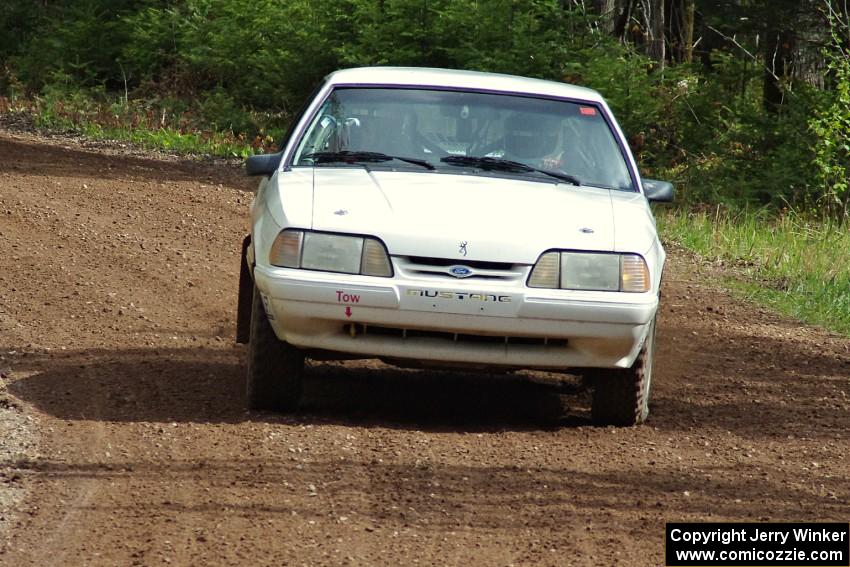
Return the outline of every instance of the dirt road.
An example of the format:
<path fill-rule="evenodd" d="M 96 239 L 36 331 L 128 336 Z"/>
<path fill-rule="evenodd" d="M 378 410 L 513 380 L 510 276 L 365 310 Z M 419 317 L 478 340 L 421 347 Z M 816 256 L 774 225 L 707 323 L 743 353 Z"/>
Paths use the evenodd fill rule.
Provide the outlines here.
<path fill-rule="evenodd" d="M 664 521 L 850 520 L 850 340 L 780 318 L 730 297 L 715 286 L 717 274 L 674 252 L 667 272 L 652 416 L 647 425 L 628 429 L 594 428 L 587 421 L 588 399 L 574 384 L 545 374 L 505 377 L 400 370 L 376 364 L 315 363 L 309 370 L 304 411 L 288 417 L 244 410 L 244 348 L 233 344 L 238 253 L 252 186 L 234 167 L 198 161 L 119 155 L 22 134 L 0 133 L 0 369 L 4 373 L 0 415 L 14 422 L 13 433 L 0 440 L 0 493 L 8 497 L 0 522 L 0 564 L 11 566 L 82 565 L 661 565 Z"/>

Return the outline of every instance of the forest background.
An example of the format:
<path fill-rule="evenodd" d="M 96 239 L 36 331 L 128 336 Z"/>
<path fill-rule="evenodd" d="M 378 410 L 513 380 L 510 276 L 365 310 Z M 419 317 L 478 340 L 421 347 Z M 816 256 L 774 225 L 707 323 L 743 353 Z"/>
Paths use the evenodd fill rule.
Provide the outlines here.
<path fill-rule="evenodd" d="M 587 85 L 605 96 L 622 125 L 645 176 L 670 180 L 677 184 L 679 208 L 658 215 L 665 237 L 730 270 L 736 289 L 798 317 L 850 334 L 850 264 L 843 253 L 850 248 L 850 33 L 846 0 L 6 0 L 0 14 L 0 113 L 27 115 L 40 127 L 78 132 L 91 137 L 132 141 L 147 146 L 188 152 L 243 156 L 276 150 L 293 114 L 323 76 L 334 69 L 365 65 L 410 65 L 500 72 Z"/>

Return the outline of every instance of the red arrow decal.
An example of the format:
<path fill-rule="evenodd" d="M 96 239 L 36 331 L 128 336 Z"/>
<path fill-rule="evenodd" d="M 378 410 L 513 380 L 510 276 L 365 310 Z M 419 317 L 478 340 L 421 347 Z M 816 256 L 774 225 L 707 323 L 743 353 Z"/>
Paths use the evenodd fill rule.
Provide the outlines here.
<path fill-rule="evenodd" d="M 345 313 L 346 317 L 350 318 L 352 314 L 352 311 L 350 306 L 346 306 L 346 308 Z"/>

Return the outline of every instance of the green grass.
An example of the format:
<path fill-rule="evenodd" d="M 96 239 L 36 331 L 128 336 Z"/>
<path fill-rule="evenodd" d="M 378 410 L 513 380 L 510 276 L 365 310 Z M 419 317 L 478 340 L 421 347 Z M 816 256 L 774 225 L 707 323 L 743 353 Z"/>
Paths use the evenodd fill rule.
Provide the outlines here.
<path fill-rule="evenodd" d="M 719 207 L 710 211 L 677 209 L 661 211 L 658 216 L 659 230 L 666 240 L 675 242 L 707 259 L 725 265 L 732 279 L 732 287 L 748 297 L 807 323 L 816 324 L 850 336 L 850 227 L 824 222 L 805 220 L 790 212 L 778 214 L 762 210 L 727 210 Z"/>
<path fill-rule="evenodd" d="M 0 97 L 0 112 L 24 112 L 32 117 L 36 126 L 54 131 L 73 131 L 92 139 L 129 141 L 144 148 L 179 152 L 243 158 L 254 154 L 276 151 L 275 138 L 282 136 L 282 130 L 273 128 L 251 136 L 227 129 L 217 130 L 192 111 L 175 109 L 164 105 L 151 107 L 142 102 L 130 101 L 121 101 L 111 104 L 92 98 L 81 92 L 62 97 L 51 96 L 22 101 Z"/>
<path fill-rule="evenodd" d="M 167 128 L 160 128 L 153 130 L 141 128 L 104 127 L 94 123 L 83 123 L 76 125 L 74 129 L 89 138 L 96 139 L 121 140 L 130 142 L 144 148 L 151 149 L 173 151 L 181 153 L 202 154 L 230 157 L 247 157 L 257 152 L 250 144 L 240 141 L 232 136 L 214 133 L 182 132 Z"/>

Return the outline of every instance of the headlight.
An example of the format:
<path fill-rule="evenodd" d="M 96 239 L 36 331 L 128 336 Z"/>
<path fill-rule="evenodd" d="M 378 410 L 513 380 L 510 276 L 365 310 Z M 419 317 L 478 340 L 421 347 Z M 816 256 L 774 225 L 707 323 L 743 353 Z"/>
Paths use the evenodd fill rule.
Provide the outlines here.
<path fill-rule="evenodd" d="M 564 289 L 609 291 L 619 291 L 620 283 L 620 256 L 613 254 L 579 253 L 561 253 L 560 274 L 560 287 Z"/>
<path fill-rule="evenodd" d="M 651 285 L 648 268 L 644 259 L 637 254 L 618 254 L 575 252 L 547 252 L 542 255 L 534 266 L 528 281 L 528 286 L 538 288 L 606 291 L 643 292 L 649 291 Z"/>
<path fill-rule="evenodd" d="M 304 236 L 304 241 L 300 268 L 314 270 L 349 273 L 354 274 L 359 273 L 363 244 L 363 238 L 308 232 Z"/>
<path fill-rule="evenodd" d="M 388 277 L 393 275 L 391 264 L 385 248 L 379 240 L 370 237 L 341 235 L 317 232 L 296 230 L 284 230 L 279 233 L 271 247 L 268 261 L 274 266 L 343 273 Z"/>

